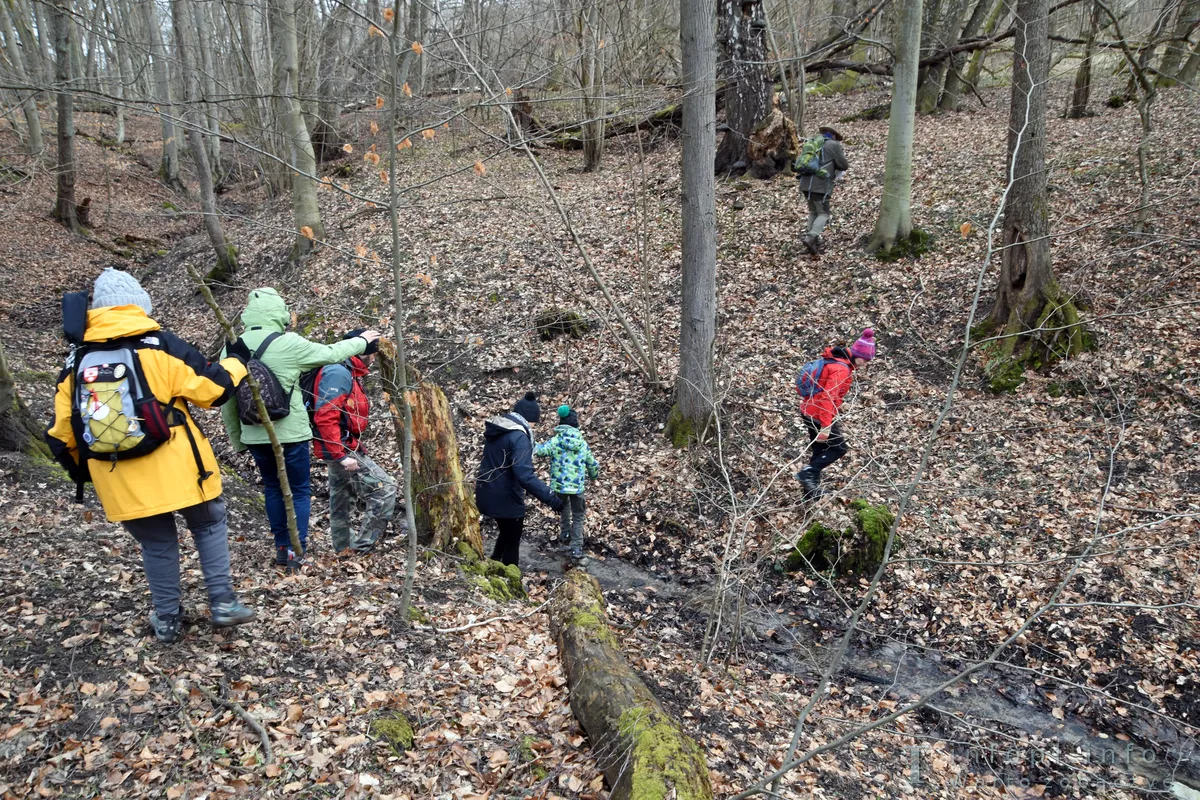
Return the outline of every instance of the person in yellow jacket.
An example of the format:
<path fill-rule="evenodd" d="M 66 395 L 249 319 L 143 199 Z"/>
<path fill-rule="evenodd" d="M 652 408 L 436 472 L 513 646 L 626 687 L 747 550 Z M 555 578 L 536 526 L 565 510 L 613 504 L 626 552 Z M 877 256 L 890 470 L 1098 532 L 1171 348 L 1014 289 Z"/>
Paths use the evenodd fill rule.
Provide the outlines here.
<path fill-rule="evenodd" d="M 109 521 L 120 522 L 139 543 L 154 606 L 150 618 L 156 639 L 169 644 L 181 636 L 179 544 L 174 513 L 182 515 L 194 538 L 209 597 L 210 613 L 214 627 L 238 625 L 252 621 L 256 613 L 237 599 L 232 584 L 227 525 L 220 473 L 212 448 L 189 412 L 188 402 L 204 408 L 225 404 L 247 372 L 244 364 L 234 357 L 210 364 L 200 352 L 151 318 L 151 299 L 134 277 L 109 267 L 96 280 L 82 338 L 59 377 L 52 420 L 45 437 L 55 456 L 79 486 L 90 479 Z"/>

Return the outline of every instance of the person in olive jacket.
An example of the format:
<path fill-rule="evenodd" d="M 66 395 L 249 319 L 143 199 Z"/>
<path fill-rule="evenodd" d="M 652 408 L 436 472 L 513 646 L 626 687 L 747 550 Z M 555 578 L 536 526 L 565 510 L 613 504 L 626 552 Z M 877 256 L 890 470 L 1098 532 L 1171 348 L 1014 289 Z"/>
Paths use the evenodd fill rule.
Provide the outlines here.
<path fill-rule="evenodd" d="M 514 405 L 513 411 L 490 419 L 485 423 L 485 444 L 476 479 L 475 496 L 477 506 L 481 514 L 496 520 L 498 535 L 492 558 L 505 564 L 517 565 L 526 512 L 525 495 L 527 491 L 556 512 L 561 512 L 563 500 L 535 475 L 532 462 L 533 438 L 531 424 L 540 421 L 540 410 L 535 393 L 529 392 Z"/>
<path fill-rule="evenodd" d="M 850 167 L 842 145 L 843 137 L 836 129 L 827 126 L 819 128 L 819 133 L 824 139 L 818 156 L 819 171 L 811 174 L 800 174 L 798 187 L 807 200 L 809 212 L 808 226 L 802 244 L 814 256 L 819 255 L 821 244 L 820 237 L 832 216 L 830 201 L 835 182 Z"/>
<path fill-rule="evenodd" d="M 245 329 L 235 348 L 252 354 L 270 337 L 274 337 L 259 359 L 277 378 L 284 392 L 290 394 L 288 415 L 274 421 L 275 432 L 283 447 L 287 478 L 291 489 L 301 547 L 306 549 L 311 509 L 311 441 L 313 435 L 302 392 L 298 387 L 301 374 L 311 369 L 337 363 L 365 352 L 369 344 L 379 339 L 379 332 L 368 330 L 352 338 L 329 345 L 314 342 L 287 330 L 292 318 L 285 301 L 274 288 L 253 289 L 240 319 Z M 291 548 L 285 507 L 274 454 L 265 426 L 242 424 L 235 402 L 222 406 L 222 416 L 235 452 L 250 451 L 263 478 L 267 515 L 275 546 L 275 564 L 286 565 Z"/>

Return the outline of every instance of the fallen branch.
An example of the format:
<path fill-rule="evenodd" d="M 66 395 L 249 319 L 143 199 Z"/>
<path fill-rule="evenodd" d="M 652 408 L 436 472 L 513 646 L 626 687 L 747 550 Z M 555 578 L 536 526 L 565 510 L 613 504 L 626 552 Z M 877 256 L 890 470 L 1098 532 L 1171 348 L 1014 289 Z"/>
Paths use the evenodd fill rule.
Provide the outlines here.
<path fill-rule="evenodd" d="M 220 705 L 233 712 L 249 725 L 259 736 L 264 756 L 264 764 L 273 763 L 274 757 L 269 735 L 265 727 L 258 720 L 235 701 L 219 697 L 215 695 L 197 683 L 195 687 L 205 698 L 215 705 Z"/>

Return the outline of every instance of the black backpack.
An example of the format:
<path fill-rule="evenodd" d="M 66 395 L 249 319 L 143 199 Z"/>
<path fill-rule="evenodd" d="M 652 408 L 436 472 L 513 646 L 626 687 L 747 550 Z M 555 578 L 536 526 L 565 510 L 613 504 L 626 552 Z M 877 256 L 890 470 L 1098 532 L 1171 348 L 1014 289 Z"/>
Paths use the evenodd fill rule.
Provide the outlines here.
<path fill-rule="evenodd" d="M 277 375 L 260 359 L 268 348 L 282 333 L 274 332 L 266 337 L 255 351 L 246 360 L 247 371 L 257 381 L 270 421 L 281 419 L 289 415 L 291 398 L 295 387 L 285 393 Z M 235 396 L 239 420 L 244 424 L 251 425 L 261 425 L 262 421 L 248 380 L 244 380 L 238 386 Z M 240 338 L 228 351 L 239 351 L 244 354 L 249 352 L 244 342 Z"/>
<path fill-rule="evenodd" d="M 298 384 L 301 390 L 303 401 L 311 424 L 315 415 L 316 407 L 316 388 L 319 374 L 323 368 L 318 367 L 301 374 Z"/>

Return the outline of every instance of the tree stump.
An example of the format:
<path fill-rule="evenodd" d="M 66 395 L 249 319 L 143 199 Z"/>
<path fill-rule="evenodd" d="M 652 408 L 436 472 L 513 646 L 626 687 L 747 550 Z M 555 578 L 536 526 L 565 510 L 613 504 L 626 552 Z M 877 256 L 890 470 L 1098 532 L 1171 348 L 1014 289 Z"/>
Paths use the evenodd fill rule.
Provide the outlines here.
<path fill-rule="evenodd" d="M 414 368 L 409 366 L 406 396 L 412 410 L 413 430 L 412 475 L 404 477 L 409 483 L 418 538 L 421 543 L 444 551 L 455 552 L 459 543 L 463 543 L 476 553 L 482 554 L 483 548 L 478 511 L 473 498 L 473 481 L 468 481 L 462 470 L 452 414 L 445 394 L 436 384 L 422 379 Z M 387 400 L 398 440 L 402 447 L 404 430 L 403 417 L 396 403 L 397 384 L 391 343 L 380 346 L 381 375 L 389 392 Z"/>
<path fill-rule="evenodd" d="M 712 800 L 707 764 L 699 745 L 684 733 L 679 723 L 671 717 L 625 660 L 608 625 L 602 593 L 596 580 L 581 569 L 570 569 L 552 598 L 549 611 L 551 627 L 568 680 L 571 709 L 591 740 L 592 749 L 611 788 L 610 800 L 658 800 L 669 796 L 681 800 Z"/>
<path fill-rule="evenodd" d="M 889 533 L 895 520 L 894 514 L 884 505 L 873 505 L 861 498 L 853 501 L 850 507 L 853 514 L 852 524 L 841 532 L 820 522 L 813 523 L 786 558 L 785 569 L 790 572 L 803 569 L 819 572 L 829 571 L 835 574 L 872 575 L 882 562 Z M 901 541 L 898 535 L 893 544 L 893 552 L 901 548 Z"/>

